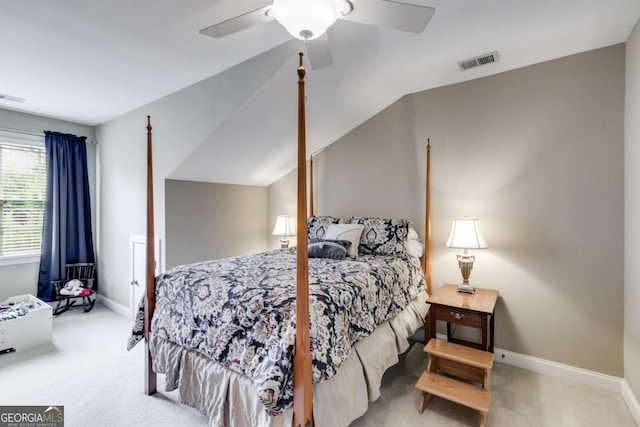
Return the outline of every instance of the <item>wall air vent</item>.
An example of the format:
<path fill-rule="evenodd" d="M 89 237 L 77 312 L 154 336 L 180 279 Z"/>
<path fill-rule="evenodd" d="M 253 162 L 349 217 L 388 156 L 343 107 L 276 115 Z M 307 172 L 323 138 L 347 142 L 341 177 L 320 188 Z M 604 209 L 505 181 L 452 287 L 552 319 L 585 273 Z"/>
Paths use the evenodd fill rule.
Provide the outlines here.
<path fill-rule="evenodd" d="M 458 62 L 458 65 L 461 71 L 462 71 L 479 66 L 499 61 L 499 56 L 497 51 L 495 51 L 490 53 L 478 56 Z"/>
<path fill-rule="evenodd" d="M 8 101 L 20 103 L 23 103 L 27 100 L 24 98 L 22 98 L 5 94 L 1 94 L 0 92 L 0 101 Z"/>

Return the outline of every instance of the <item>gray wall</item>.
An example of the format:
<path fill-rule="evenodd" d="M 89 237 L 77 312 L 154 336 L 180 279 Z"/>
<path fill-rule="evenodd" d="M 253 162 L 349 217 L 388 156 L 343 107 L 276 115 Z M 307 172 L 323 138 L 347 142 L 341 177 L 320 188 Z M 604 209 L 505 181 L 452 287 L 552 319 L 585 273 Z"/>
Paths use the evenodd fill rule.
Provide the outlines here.
<path fill-rule="evenodd" d="M 0 109 L 0 127 L 36 133 L 40 133 L 46 130 L 75 134 L 79 136 L 87 136 L 91 141 L 96 139 L 94 127 L 85 125 L 8 110 Z M 28 294 L 36 295 L 39 267 L 39 262 L 32 262 L 23 264 L 0 266 L 0 302 L 13 295 Z M 87 144 L 87 155 L 92 211 L 92 219 L 94 231 L 94 242 L 97 250 L 97 231 L 96 205 L 98 198 L 96 180 L 96 145 Z"/>
<path fill-rule="evenodd" d="M 188 181 L 166 180 L 165 185 L 167 269 L 177 265 L 218 258 L 256 253 L 267 249 L 267 187 L 192 182 Z"/>
<path fill-rule="evenodd" d="M 405 97 L 387 108 L 369 121 L 351 132 L 339 141 L 317 155 L 314 161 L 314 177 L 315 209 L 318 215 L 329 214 L 345 217 L 353 215 L 360 216 L 399 217 L 411 220 L 416 228 L 422 232 L 424 220 L 424 173 L 426 140 L 416 136 L 415 108 L 409 97 Z"/>
<path fill-rule="evenodd" d="M 403 98 L 320 153 L 315 162 L 316 213 L 341 216 L 360 215 L 407 217 L 422 235 L 424 210 L 425 138 L 432 138 L 433 214 L 433 285 L 436 290 L 443 282 L 457 283 L 461 278 L 455 259 L 457 250 L 444 248 L 452 219 L 460 216 L 478 217 L 490 249 L 477 251 L 471 283 L 501 291 L 496 314 L 496 345 L 504 349 L 620 377 L 623 373 L 623 332 L 624 110 L 624 45 L 617 45 L 459 84 L 422 92 Z M 288 210 L 295 195 L 290 178 L 270 187 L 270 194 L 290 195 L 277 201 Z M 280 208 L 270 200 L 270 215 Z"/>
<path fill-rule="evenodd" d="M 640 400 L 640 311 L 637 306 L 640 301 L 640 271 L 638 267 L 638 254 L 640 254 L 640 107 L 640 21 L 638 21 L 626 44 L 625 152 L 625 275 L 624 340 L 624 377 L 637 400 Z"/>

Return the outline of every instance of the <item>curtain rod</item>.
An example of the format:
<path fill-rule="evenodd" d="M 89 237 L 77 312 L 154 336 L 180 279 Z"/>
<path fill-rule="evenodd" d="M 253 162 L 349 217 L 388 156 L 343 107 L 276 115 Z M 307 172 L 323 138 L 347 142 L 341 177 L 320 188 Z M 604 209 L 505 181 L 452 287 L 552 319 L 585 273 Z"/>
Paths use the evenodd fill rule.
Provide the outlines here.
<path fill-rule="evenodd" d="M 4 131 L 14 133 L 33 136 L 42 137 L 46 136 L 43 134 L 45 133 L 16 129 L 4 127 L 0 127 L 0 131 Z M 97 144 L 97 142 L 90 139 L 86 141 L 91 144 Z"/>

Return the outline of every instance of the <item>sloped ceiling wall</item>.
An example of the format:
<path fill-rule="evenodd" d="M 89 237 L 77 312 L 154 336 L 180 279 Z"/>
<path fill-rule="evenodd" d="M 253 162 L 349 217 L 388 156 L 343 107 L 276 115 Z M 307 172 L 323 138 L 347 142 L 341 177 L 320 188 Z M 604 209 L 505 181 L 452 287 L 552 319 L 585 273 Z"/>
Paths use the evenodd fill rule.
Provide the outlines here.
<path fill-rule="evenodd" d="M 601 3 L 581 2 L 581 13 L 576 13 L 576 3 L 555 2 L 547 4 L 540 2 L 526 4 L 493 0 L 486 2 L 455 2 L 436 0 L 428 3 L 436 9 L 436 14 L 423 33 L 418 35 L 339 20 L 328 32 L 334 63 L 332 67 L 308 71 L 306 82 L 307 98 L 307 152 L 313 153 L 331 144 L 403 96 L 428 89 L 470 80 L 556 58 L 623 42 L 626 38 L 640 11 L 640 3 L 623 2 L 612 4 L 603 11 Z M 296 127 L 297 51 L 306 49 L 301 41 L 293 40 L 287 43 L 291 49 L 291 55 L 264 85 L 207 137 L 169 176 L 174 179 L 253 185 L 269 185 L 295 167 Z M 501 61 L 462 72 L 458 69 L 457 61 L 495 50 L 499 51 Z M 221 39 L 214 42 L 223 44 L 234 40 Z"/>
<path fill-rule="evenodd" d="M 110 121 L 97 127 L 98 151 L 100 170 L 98 179 L 99 183 L 100 201 L 98 222 L 100 226 L 99 249 L 101 292 L 104 296 L 123 306 L 130 306 L 128 243 L 131 235 L 145 235 L 146 225 L 146 131 L 147 115 L 151 116 L 153 132 L 155 225 L 156 237 L 165 240 L 165 180 L 176 167 L 252 96 L 293 53 L 290 45 L 285 44 L 225 72 Z M 224 164 L 227 159 L 224 155 L 211 160 L 202 167 L 213 169 L 216 164 Z M 166 266 L 163 249 L 161 259 L 161 266 Z"/>

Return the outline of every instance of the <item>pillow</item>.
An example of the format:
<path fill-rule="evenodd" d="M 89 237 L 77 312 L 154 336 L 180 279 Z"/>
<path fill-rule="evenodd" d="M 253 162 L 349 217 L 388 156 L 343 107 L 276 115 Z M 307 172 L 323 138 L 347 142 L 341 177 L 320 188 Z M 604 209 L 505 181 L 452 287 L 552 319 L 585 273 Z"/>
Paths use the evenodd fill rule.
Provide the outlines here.
<path fill-rule="evenodd" d="M 335 218 L 331 216 L 312 216 L 308 218 L 307 223 L 308 239 L 319 238 L 323 238 L 325 234 L 328 227 L 332 224 L 344 223 L 349 221 L 347 221 L 339 218 Z"/>
<path fill-rule="evenodd" d="M 408 240 L 406 243 L 406 253 L 411 256 L 417 258 L 423 257 L 422 256 L 424 252 L 424 246 L 422 242 L 418 240 Z"/>
<path fill-rule="evenodd" d="M 418 258 L 422 257 L 424 250 L 424 245 L 420 239 L 418 234 L 413 227 L 409 226 L 408 236 L 406 243 L 406 251 L 408 255 Z"/>
<path fill-rule="evenodd" d="M 308 253 L 309 258 L 328 258 L 336 260 L 340 260 L 344 259 L 347 253 L 347 249 L 351 246 L 351 242 L 344 240 L 333 240 L 314 238 L 309 240 Z"/>
<path fill-rule="evenodd" d="M 362 224 L 364 228 L 362 234 L 358 251 L 362 254 L 385 255 L 396 255 L 403 254 L 407 251 L 405 244 L 407 239 L 409 226 L 409 221 L 402 219 L 390 219 L 374 218 L 352 217 L 350 223 Z"/>
<path fill-rule="evenodd" d="M 358 248 L 364 226 L 360 224 L 330 224 L 328 227 L 324 235 L 324 239 L 337 240 L 345 240 L 350 242 L 351 244 L 347 251 L 347 257 L 356 258 L 358 254 Z"/>
<path fill-rule="evenodd" d="M 419 236 L 416 230 L 411 226 L 409 226 L 407 239 L 410 240 L 420 240 Z"/>

